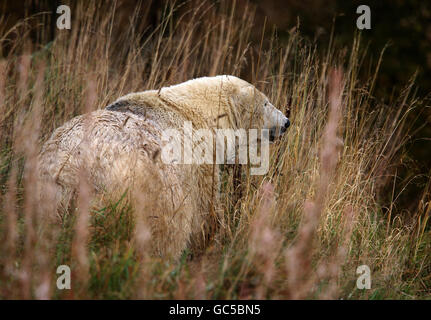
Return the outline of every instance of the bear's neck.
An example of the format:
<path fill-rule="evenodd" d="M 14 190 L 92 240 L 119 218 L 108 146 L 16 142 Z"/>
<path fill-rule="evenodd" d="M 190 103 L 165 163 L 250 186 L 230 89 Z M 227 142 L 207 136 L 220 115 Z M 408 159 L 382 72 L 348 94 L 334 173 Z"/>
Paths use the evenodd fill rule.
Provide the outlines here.
<path fill-rule="evenodd" d="M 175 88 L 175 92 L 171 92 L 170 88 L 164 88 L 158 92 L 158 98 L 169 108 L 175 112 L 182 115 L 184 120 L 192 122 L 195 128 L 233 128 L 230 115 L 226 110 L 227 109 L 226 102 L 227 100 L 223 92 L 219 94 L 208 90 L 197 91 L 192 94 L 191 95 L 189 90 L 185 90 L 185 92 L 178 91 L 179 88 Z"/>

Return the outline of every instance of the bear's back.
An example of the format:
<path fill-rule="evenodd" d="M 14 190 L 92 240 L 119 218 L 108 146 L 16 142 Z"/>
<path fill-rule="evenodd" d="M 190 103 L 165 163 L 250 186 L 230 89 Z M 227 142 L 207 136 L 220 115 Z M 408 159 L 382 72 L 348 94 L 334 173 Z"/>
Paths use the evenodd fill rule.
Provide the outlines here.
<path fill-rule="evenodd" d="M 85 167 L 89 172 L 96 185 L 102 185 L 111 180 L 113 175 L 122 175 L 126 178 L 130 173 L 130 168 L 134 168 L 131 162 L 135 161 L 146 162 L 155 161 L 160 151 L 160 141 L 161 131 L 158 125 L 153 121 L 130 113 L 99 110 L 94 112 L 74 118 L 56 130 L 45 144 L 40 155 L 41 177 L 53 177 L 60 185 L 71 186 L 78 184 L 78 175 L 80 168 Z"/>

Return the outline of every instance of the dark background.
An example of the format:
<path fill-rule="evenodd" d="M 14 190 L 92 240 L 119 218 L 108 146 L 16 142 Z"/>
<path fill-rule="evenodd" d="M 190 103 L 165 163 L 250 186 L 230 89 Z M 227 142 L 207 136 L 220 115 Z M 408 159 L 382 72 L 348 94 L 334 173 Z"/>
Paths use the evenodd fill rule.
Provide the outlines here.
<path fill-rule="evenodd" d="M 424 101 L 409 120 L 413 127 L 412 136 L 404 151 L 403 164 L 398 171 L 399 179 L 397 187 L 400 191 L 407 183 L 407 187 L 399 199 L 399 209 L 415 210 L 424 188 L 429 179 L 431 164 L 431 114 L 429 96 L 431 89 L 431 1 L 407 0 L 374 1 L 314 0 L 240 0 L 236 1 L 237 12 L 241 12 L 241 8 L 249 4 L 256 8 L 255 25 L 251 38 L 258 44 L 262 36 L 263 25 L 269 30 L 275 26 L 281 44 L 286 40 L 292 27 L 299 26 L 300 35 L 316 45 L 323 53 L 329 43 L 332 27 L 334 31 L 336 47 L 350 49 L 355 33 L 361 32 L 363 46 L 368 46 L 367 63 L 376 63 L 383 48 L 387 45 L 377 82 L 376 98 L 385 101 L 393 93 L 401 90 L 417 71 L 416 86 L 417 96 Z M 74 1 L 40 0 L 15 1 L 11 0 L 1 0 L 0 5 L 0 16 L 5 16 L 1 23 L 11 27 L 19 20 L 27 16 L 45 11 L 51 12 L 54 18 L 51 22 L 49 39 L 53 39 L 56 33 L 55 20 L 57 16 L 55 10 L 60 4 L 74 5 Z M 140 13 L 145 21 L 142 27 L 151 31 L 159 20 L 167 1 L 144 1 L 145 5 L 141 6 Z M 117 0 L 118 20 L 116 28 L 127 27 L 127 16 L 136 9 L 136 0 Z M 356 27 L 356 8 L 363 3 L 371 8 L 371 30 L 358 31 Z M 190 1 L 188 5 L 194 5 Z"/>

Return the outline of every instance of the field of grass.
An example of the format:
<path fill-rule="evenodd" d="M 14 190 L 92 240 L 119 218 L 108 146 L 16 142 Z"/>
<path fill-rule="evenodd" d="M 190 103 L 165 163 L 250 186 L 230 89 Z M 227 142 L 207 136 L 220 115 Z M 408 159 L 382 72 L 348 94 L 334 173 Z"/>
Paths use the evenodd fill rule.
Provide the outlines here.
<path fill-rule="evenodd" d="M 300 30 L 291 30 L 288 40 L 281 42 L 276 31 L 268 26 L 253 26 L 253 7 L 239 9 L 230 1 L 168 5 L 153 29 L 143 29 L 143 16 L 121 17 L 110 4 L 100 5 L 80 0 L 73 9 L 71 30 L 58 30 L 53 41 L 48 38 L 49 15 L 43 13 L 23 20 L 11 29 L 0 29 L 0 299 L 130 299 L 425 299 L 431 296 L 431 231 L 429 227 L 431 179 L 424 189 L 421 203 L 411 212 L 397 210 L 397 169 L 403 162 L 403 148 L 408 140 L 411 129 L 406 119 L 423 102 L 415 95 L 414 78 L 404 89 L 381 101 L 374 96 L 380 60 L 371 65 L 362 64 L 367 52 L 358 34 L 353 37 L 350 48 L 336 48 L 336 29 L 325 53 L 301 37 Z M 87 197 L 78 197 L 76 206 L 69 208 L 61 223 L 47 223 L 43 217 L 54 210 L 49 203 L 39 203 L 37 194 L 50 192 L 40 189 L 36 174 L 37 154 L 53 130 L 77 115 L 103 107 L 126 93 L 161 87 L 201 76 L 211 76 L 219 74 L 236 75 L 250 82 L 267 95 L 275 106 L 284 112 L 290 107 L 292 125 L 282 139 L 271 146 L 270 170 L 265 176 L 250 176 L 246 167 L 226 166 L 221 173 L 223 214 L 215 237 L 203 254 L 184 252 L 180 261 L 169 261 L 146 254 L 145 241 L 125 195 L 103 207 L 92 205 Z M 58 290 L 56 269 L 59 265 L 69 265 L 72 271 L 72 290 Z M 358 290 L 356 268 L 366 264 L 371 270 L 371 290 Z M 250 34 L 258 27 L 262 29 L 262 41 L 251 42 Z M 119 19 L 129 28 L 117 29 Z"/>

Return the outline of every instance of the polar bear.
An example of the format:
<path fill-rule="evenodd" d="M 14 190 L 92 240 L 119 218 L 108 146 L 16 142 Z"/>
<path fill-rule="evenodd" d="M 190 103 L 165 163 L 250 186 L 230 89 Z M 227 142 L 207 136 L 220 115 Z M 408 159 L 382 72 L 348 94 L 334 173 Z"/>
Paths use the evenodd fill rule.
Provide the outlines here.
<path fill-rule="evenodd" d="M 144 220 L 151 230 L 151 254 L 177 259 L 188 246 L 194 249 L 204 248 L 215 229 L 219 215 L 218 198 L 218 166 L 213 164 L 170 162 L 162 161 L 162 154 L 168 142 L 162 139 L 165 130 L 183 129 L 186 123 L 191 127 L 191 134 L 199 130 L 230 129 L 269 129 L 269 138 L 273 140 L 284 133 L 290 124 L 289 119 L 271 104 L 266 96 L 249 83 L 234 76 L 219 76 L 198 78 L 160 89 L 127 94 L 103 109 L 74 118 L 55 131 L 43 147 L 39 158 L 41 178 L 54 184 L 59 205 L 66 206 L 73 197 L 79 185 L 79 174 L 84 167 L 95 195 L 120 195 L 127 191 L 136 215 Z"/>

